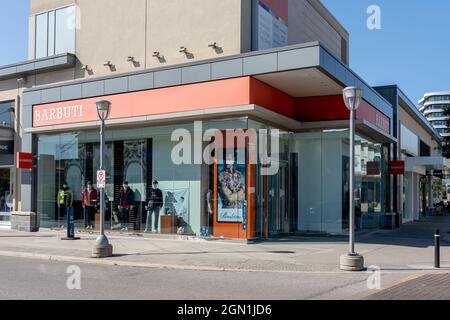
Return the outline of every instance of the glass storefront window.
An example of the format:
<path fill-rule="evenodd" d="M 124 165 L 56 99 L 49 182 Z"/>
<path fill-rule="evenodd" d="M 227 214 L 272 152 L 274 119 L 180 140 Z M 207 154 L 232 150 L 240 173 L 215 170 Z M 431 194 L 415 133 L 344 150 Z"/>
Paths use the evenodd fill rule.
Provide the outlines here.
<path fill-rule="evenodd" d="M 280 235 L 297 233 L 344 234 L 348 232 L 349 187 L 348 183 L 349 161 L 349 139 L 347 130 L 301 133 L 290 133 L 247 118 L 203 122 L 201 129 L 192 123 L 170 126 L 117 129 L 107 129 L 105 158 L 106 182 L 106 227 L 110 230 L 119 231 L 190 235 L 221 238 L 266 238 Z M 35 191 L 36 207 L 43 228 L 63 227 L 67 208 L 73 208 L 77 227 L 90 230 L 99 228 L 98 193 L 91 190 L 96 188 L 96 172 L 99 166 L 99 135 L 97 130 L 49 135 L 40 135 L 35 138 L 38 157 Z M 356 137 L 356 171 L 357 229 L 362 230 L 376 228 L 385 209 L 384 191 L 386 160 L 385 153 L 387 148 L 362 137 Z M 226 144 L 225 134 L 230 130 L 243 129 L 245 133 L 255 132 L 259 137 L 254 141 L 248 136 L 243 139 L 235 139 L 231 148 Z M 189 135 L 188 150 L 174 148 L 183 145 L 183 138 L 171 136 L 178 129 Z M 210 145 L 219 146 L 211 155 L 213 163 L 205 163 L 204 158 Z M 223 135 L 203 137 L 212 128 Z M 257 163 L 250 162 L 251 150 L 258 156 Z M 261 155 L 267 155 L 270 165 L 261 162 Z M 180 157 L 188 161 L 177 164 L 173 157 Z M 267 174 L 271 167 L 276 167 L 276 171 Z M 261 131 L 265 140 L 261 144 Z M 193 160 L 203 158 L 199 163 Z"/>
<path fill-rule="evenodd" d="M 190 123 L 185 125 L 145 128 L 123 129 L 110 129 L 106 131 L 107 146 L 105 152 L 106 188 L 106 227 L 110 230 L 134 232 L 154 232 L 168 234 L 180 233 L 184 235 L 241 237 L 243 233 L 241 223 L 219 224 L 216 206 L 219 202 L 218 183 L 220 172 L 224 170 L 219 163 L 211 165 L 203 163 L 174 164 L 172 154 L 177 141 L 171 141 L 171 136 L 175 129 L 184 129 L 194 138 L 194 125 Z M 99 229 L 98 192 L 91 191 L 96 188 L 96 172 L 99 167 L 99 136 L 97 131 L 87 131 L 52 135 L 40 135 L 35 138 L 38 157 L 36 187 L 36 210 L 39 215 L 42 228 L 59 228 L 64 226 L 65 215 L 68 207 L 73 209 L 77 228 Z M 248 119 L 233 119 L 229 120 L 203 122 L 203 132 L 209 129 L 246 128 Z M 246 164 L 233 163 L 235 170 L 243 167 L 242 176 L 244 191 L 246 191 Z M 121 196 L 126 181 L 129 202 L 123 204 Z M 191 158 L 197 150 L 192 142 L 187 144 L 193 148 Z M 88 182 L 92 183 L 92 189 L 87 193 Z M 203 149 L 209 142 L 204 140 Z M 155 189 L 154 181 L 158 182 Z"/>
<path fill-rule="evenodd" d="M 347 234 L 349 223 L 349 138 L 348 130 L 326 130 L 322 132 L 301 133 L 295 135 L 292 152 L 299 152 L 299 207 L 298 225 L 300 233 L 339 234 Z M 383 147 L 357 135 L 355 149 L 355 175 L 356 229 L 362 230 L 378 228 L 380 216 L 385 211 L 385 195 L 381 192 L 386 164 L 383 164 Z"/>
<path fill-rule="evenodd" d="M 356 199 L 356 209 L 355 213 L 356 217 L 356 230 L 374 229 L 379 227 L 380 219 L 384 206 L 382 202 L 383 198 L 382 187 L 382 144 L 377 144 L 358 136 L 355 143 L 356 168 L 355 177 Z"/>
<path fill-rule="evenodd" d="M 9 221 L 13 205 L 13 200 L 11 180 L 11 169 L 0 169 L 0 224 L 5 221 Z"/>

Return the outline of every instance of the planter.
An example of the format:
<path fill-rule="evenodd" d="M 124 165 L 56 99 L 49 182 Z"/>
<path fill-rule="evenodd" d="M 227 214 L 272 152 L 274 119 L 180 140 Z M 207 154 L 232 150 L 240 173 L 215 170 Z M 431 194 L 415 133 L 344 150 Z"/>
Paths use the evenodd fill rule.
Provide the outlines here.
<path fill-rule="evenodd" d="M 28 232 L 38 232 L 39 230 L 38 224 L 37 217 L 36 213 L 32 212 L 13 212 L 12 211 L 10 220 L 11 222 L 11 230 L 14 230 Z"/>

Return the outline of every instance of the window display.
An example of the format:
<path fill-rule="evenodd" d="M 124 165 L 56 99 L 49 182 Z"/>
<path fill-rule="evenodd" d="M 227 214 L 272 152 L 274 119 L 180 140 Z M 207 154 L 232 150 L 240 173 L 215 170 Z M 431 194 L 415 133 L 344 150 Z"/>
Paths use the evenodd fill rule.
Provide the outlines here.
<path fill-rule="evenodd" d="M 181 234 L 212 236 L 213 228 L 214 174 L 214 166 L 204 164 L 176 165 L 172 162 L 171 153 L 174 145 L 171 141 L 171 133 L 178 128 L 193 130 L 193 123 L 188 123 L 177 126 L 165 126 L 161 127 L 112 129 L 106 131 L 105 165 L 106 177 L 105 200 L 106 200 L 105 225 L 106 230 L 121 232 L 160 232 L 176 234 L 179 227 L 183 229 Z M 72 196 L 70 201 L 74 211 L 75 224 L 77 228 L 91 230 L 99 227 L 98 196 L 97 190 L 97 205 L 95 204 L 93 191 L 96 184 L 96 172 L 99 166 L 99 151 L 98 134 L 95 130 L 47 135 L 35 135 L 35 147 L 37 158 L 36 180 L 34 188 L 35 198 L 34 209 L 39 214 L 40 228 L 59 228 L 64 226 L 65 212 L 64 203 L 58 204 L 58 193 L 65 183 Z M 243 127 L 247 122 L 243 120 L 229 120 L 204 123 L 205 129 L 212 128 Z M 157 179 L 158 200 L 149 203 L 152 198 L 151 192 Z M 205 206 L 208 188 L 212 191 L 209 199 L 210 209 Z M 88 182 L 92 182 L 92 191 L 87 195 Z M 127 190 L 125 197 L 121 197 L 123 190 Z M 126 181 L 127 187 L 123 188 Z"/>
<path fill-rule="evenodd" d="M 164 198 L 164 207 L 165 215 L 175 216 L 177 219 L 177 227 L 182 229 L 178 230 L 179 233 L 186 234 L 190 234 L 193 232 L 189 226 L 189 189 L 174 189 L 170 190 L 163 190 Z"/>
<path fill-rule="evenodd" d="M 82 200 L 82 205 L 84 210 L 85 218 L 85 229 L 94 229 L 95 219 L 95 213 L 97 208 L 98 200 L 98 195 L 97 190 L 93 187 L 92 182 L 88 182 L 86 187 L 83 189 Z"/>
<path fill-rule="evenodd" d="M 140 232 L 237 239 L 274 236 L 291 232 L 335 234 L 345 234 L 348 228 L 348 132 L 344 130 L 300 133 L 294 134 L 278 129 L 279 153 L 269 155 L 277 160 L 278 172 L 273 175 L 263 175 L 265 165 L 249 161 L 250 146 L 259 154 L 259 145 L 252 145 L 250 139 L 237 139 L 232 148 L 218 142 L 219 148 L 211 153 L 214 163 L 194 164 L 175 164 L 171 156 L 175 144 L 170 137 L 178 128 L 193 133 L 195 127 L 192 122 L 173 126 L 110 129 L 106 131 L 105 167 L 106 175 L 106 199 L 105 226 L 107 230 L 121 232 Z M 98 227 L 98 197 L 95 193 L 96 171 L 99 166 L 99 145 L 97 131 L 87 131 L 36 136 L 37 166 L 34 190 L 36 201 L 34 205 L 42 228 L 63 227 L 68 207 L 73 209 L 76 227 L 91 230 Z M 356 178 L 355 185 L 357 196 L 356 222 L 360 230 L 376 228 L 384 211 L 385 197 L 384 187 L 387 147 L 358 136 L 356 140 Z M 230 128 L 269 130 L 270 126 L 245 118 L 209 121 L 203 124 L 203 130 L 216 130 L 224 133 Z M 203 146 L 215 144 L 215 136 L 204 142 Z M 273 147 L 269 143 L 267 151 Z"/>
<path fill-rule="evenodd" d="M 153 181 L 153 187 L 148 190 L 147 197 L 147 207 L 146 205 L 147 214 L 145 232 L 158 232 L 159 228 L 160 211 L 163 205 L 163 194 L 159 187 L 158 181 Z"/>
<path fill-rule="evenodd" d="M 124 231 L 128 231 L 129 223 L 130 211 L 134 209 L 135 195 L 133 191 L 129 186 L 127 181 L 125 181 L 119 195 L 119 203 L 118 207 L 120 214 L 120 220 L 122 228 L 121 230 Z"/>

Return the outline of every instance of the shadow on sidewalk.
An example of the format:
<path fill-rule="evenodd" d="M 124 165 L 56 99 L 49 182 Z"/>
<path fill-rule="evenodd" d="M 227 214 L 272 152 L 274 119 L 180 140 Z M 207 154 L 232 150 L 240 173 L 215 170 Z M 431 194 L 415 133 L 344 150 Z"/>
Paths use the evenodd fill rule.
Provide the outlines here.
<path fill-rule="evenodd" d="M 114 257 L 138 256 L 157 256 L 180 255 L 196 255 L 217 254 L 247 254 L 245 253 L 258 254 L 264 253 L 273 254 L 298 254 L 294 251 L 257 251 L 207 251 L 185 252 L 149 252 L 126 254 L 114 254 Z"/>
<path fill-rule="evenodd" d="M 391 230 L 380 229 L 357 234 L 356 239 L 357 243 L 364 244 L 370 244 L 393 245 L 421 248 L 426 248 L 434 245 L 434 235 L 436 229 L 440 229 L 441 235 L 441 247 L 450 247 L 450 216 L 444 216 L 442 217 L 427 217 L 422 220 L 402 225 L 400 228 Z M 282 236 L 272 239 L 253 240 L 251 243 L 260 244 L 290 244 L 301 243 L 324 244 L 348 243 L 348 236 L 312 235 L 300 235 L 298 236 Z"/>

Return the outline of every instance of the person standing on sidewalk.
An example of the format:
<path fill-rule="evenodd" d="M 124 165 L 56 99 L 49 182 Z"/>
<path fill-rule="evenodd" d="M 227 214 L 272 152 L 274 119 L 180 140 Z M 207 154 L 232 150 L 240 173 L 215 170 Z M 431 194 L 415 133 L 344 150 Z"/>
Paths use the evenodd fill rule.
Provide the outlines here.
<path fill-rule="evenodd" d="M 85 211 L 85 218 L 86 216 L 85 224 L 85 228 L 88 229 L 94 229 L 94 225 L 92 222 L 93 218 L 95 220 L 94 216 L 98 201 L 98 195 L 97 190 L 93 187 L 92 182 L 88 182 L 86 188 L 84 188 L 82 195 L 82 205 Z"/>
<path fill-rule="evenodd" d="M 128 183 L 126 180 L 123 184 L 123 188 L 121 190 L 119 200 L 120 205 L 118 207 L 119 210 L 122 223 L 122 231 L 128 231 L 128 227 L 130 210 L 133 208 L 134 204 L 134 192 L 129 188 Z"/>
<path fill-rule="evenodd" d="M 153 181 L 153 187 L 149 189 L 147 196 L 147 200 L 148 204 L 146 207 L 147 212 L 147 216 L 145 232 L 157 232 L 159 227 L 159 221 L 160 211 L 163 205 L 163 194 L 159 187 L 158 181 Z M 153 224 L 152 222 L 153 219 Z"/>
<path fill-rule="evenodd" d="M 60 212 L 60 216 L 67 218 L 70 209 L 72 208 L 73 204 L 73 194 L 66 182 L 64 182 L 62 188 L 59 190 L 57 199 L 59 214 Z M 59 218 L 61 217 L 58 217 L 58 225 L 59 223 Z"/>

